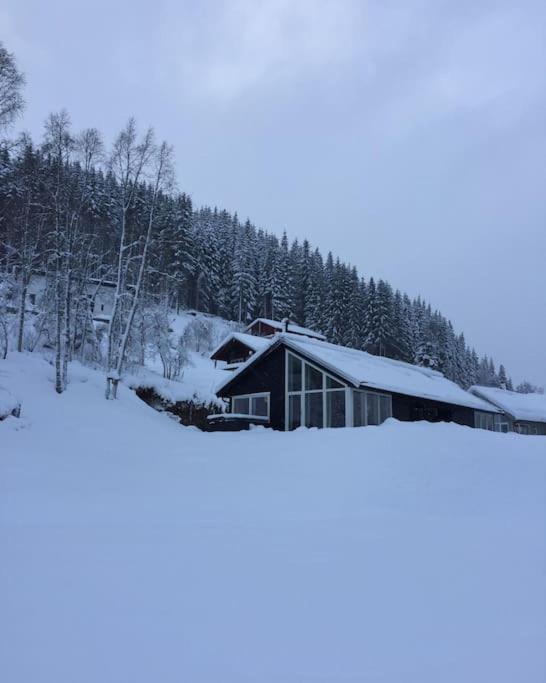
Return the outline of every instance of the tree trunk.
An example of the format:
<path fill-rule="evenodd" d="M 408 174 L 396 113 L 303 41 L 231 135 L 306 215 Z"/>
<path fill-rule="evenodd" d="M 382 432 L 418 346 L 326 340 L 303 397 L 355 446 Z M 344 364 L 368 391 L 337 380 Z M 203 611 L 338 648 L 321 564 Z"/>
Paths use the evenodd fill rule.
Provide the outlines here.
<path fill-rule="evenodd" d="M 28 291 L 28 279 L 25 273 L 23 274 L 23 278 L 18 319 L 17 352 L 23 352 L 24 336 L 24 327 L 25 323 L 27 291 Z"/>

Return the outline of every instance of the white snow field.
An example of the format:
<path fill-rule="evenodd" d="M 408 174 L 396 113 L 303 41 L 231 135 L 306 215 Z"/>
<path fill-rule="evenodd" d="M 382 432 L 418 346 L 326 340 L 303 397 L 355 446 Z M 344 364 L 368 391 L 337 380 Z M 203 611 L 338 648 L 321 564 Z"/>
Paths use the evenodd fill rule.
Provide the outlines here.
<path fill-rule="evenodd" d="M 324 682 L 423 683 L 544 683 L 546 675 L 546 438 L 488 432 L 447 424 L 401 424 L 391 420 L 380 427 L 276 433 L 260 428 L 247 433 L 208 434 L 183 427 L 139 401 L 125 386 L 116 402 L 103 399 L 103 375 L 73 364 L 68 392 L 58 397 L 53 391 L 53 369 L 38 357 L 12 354 L 0 364 L 0 384 L 21 401 L 23 415 L 0 422 L 0 680 L 4 683 L 289 683 Z"/>

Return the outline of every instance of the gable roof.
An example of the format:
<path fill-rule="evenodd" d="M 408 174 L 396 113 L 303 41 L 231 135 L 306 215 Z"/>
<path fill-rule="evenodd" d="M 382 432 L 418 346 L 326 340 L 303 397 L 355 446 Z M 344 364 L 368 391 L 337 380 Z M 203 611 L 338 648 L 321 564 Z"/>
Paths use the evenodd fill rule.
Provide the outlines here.
<path fill-rule="evenodd" d="M 288 333 L 292 333 L 298 335 L 302 335 L 321 340 L 326 340 L 326 337 L 322 334 L 311 329 L 303 327 L 289 321 L 287 329 Z M 279 321 L 260 317 L 251 322 L 245 329 L 245 331 L 251 329 L 257 322 L 261 322 L 272 327 L 279 332 L 283 332 L 283 323 Z"/>
<path fill-rule="evenodd" d="M 542 394 L 524 394 L 517 392 L 505 390 L 500 388 L 480 386 L 477 385 L 470 388 L 472 393 L 490 402 L 509 415 L 514 419 L 535 422 L 542 422 L 546 423 L 546 395 Z"/>
<path fill-rule="evenodd" d="M 494 406 L 478 397 L 462 389 L 458 385 L 444 377 L 440 372 L 383 357 L 379 357 L 359 350 L 332 344 L 303 336 L 286 333 L 277 335 L 268 341 L 268 346 L 252 356 L 218 387 L 217 393 L 221 392 L 232 381 L 265 354 L 282 344 L 344 379 L 352 386 L 363 388 L 367 387 L 471 408 L 491 412 L 499 412 Z"/>
<path fill-rule="evenodd" d="M 212 358 L 228 344 L 232 341 L 237 341 L 251 349 L 253 352 L 257 352 L 269 346 L 272 339 L 270 339 L 240 332 L 232 332 L 222 340 L 222 342 L 211 352 L 210 357 Z"/>

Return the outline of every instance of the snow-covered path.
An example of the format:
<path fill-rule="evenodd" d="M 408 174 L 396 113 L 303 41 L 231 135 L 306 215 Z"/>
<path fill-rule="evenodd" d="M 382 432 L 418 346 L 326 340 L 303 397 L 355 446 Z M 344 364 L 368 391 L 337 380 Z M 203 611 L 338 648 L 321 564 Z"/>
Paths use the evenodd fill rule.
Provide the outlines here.
<path fill-rule="evenodd" d="M 23 401 L 23 418 L 0 422 L 0 680 L 9 683 L 289 682 L 478 683 L 542 683 L 546 678 L 546 438 L 488 433 L 452 425 L 401 424 L 391 421 L 378 428 L 273 433 L 263 430 L 234 434 L 203 434 L 158 415 L 125 389 L 117 402 L 105 402 L 101 375 L 76 366 L 68 393 L 58 397 L 48 379 L 52 371 L 41 359 L 14 355 L 0 365 L 0 382 Z"/>

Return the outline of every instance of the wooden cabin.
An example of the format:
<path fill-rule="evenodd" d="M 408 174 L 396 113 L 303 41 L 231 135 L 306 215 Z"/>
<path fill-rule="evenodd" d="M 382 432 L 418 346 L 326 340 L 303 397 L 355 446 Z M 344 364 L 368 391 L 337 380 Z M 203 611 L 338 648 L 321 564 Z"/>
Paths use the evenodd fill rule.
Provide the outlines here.
<path fill-rule="evenodd" d="M 434 422 L 449 421 L 472 427 L 476 426 L 476 413 L 494 416 L 501 413 L 496 407 L 475 395 L 468 393 L 436 371 L 373 355 L 358 350 L 331 344 L 316 338 L 287 332 L 268 339 L 261 350 L 256 351 L 223 382 L 217 391 L 218 396 L 229 401 L 229 412 L 219 417 L 211 416 L 211 429 L 245 429 L 251 424 L 259 424 L 280 430 L 291 430 L 301 426 L 314 427 L 341 427 L 378 425 L 391 416 L 404 421 L 426 420 Z"/>

